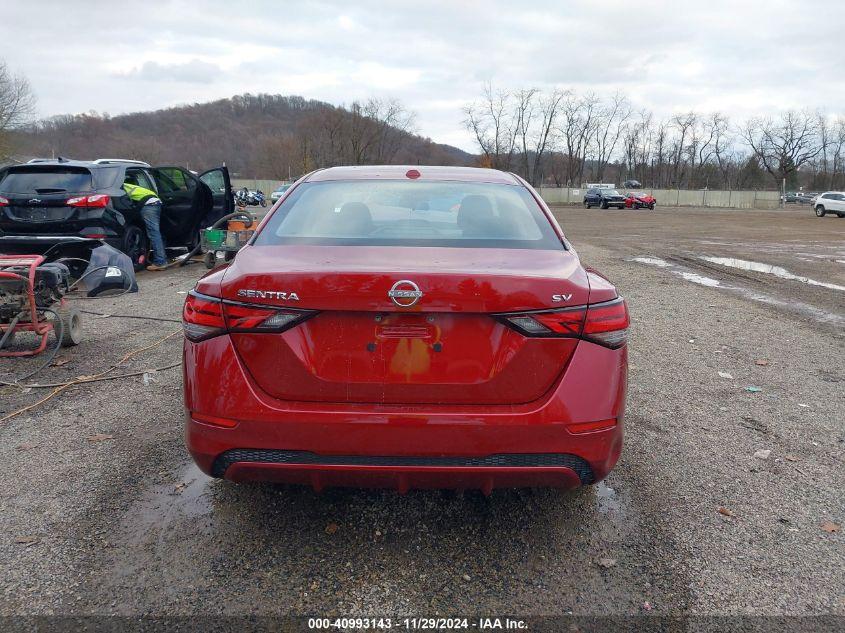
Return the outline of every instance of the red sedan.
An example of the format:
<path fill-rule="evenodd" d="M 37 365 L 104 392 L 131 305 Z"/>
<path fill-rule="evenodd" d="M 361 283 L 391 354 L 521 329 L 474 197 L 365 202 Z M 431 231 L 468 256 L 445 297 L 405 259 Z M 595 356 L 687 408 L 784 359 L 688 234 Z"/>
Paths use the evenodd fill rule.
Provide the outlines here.
<path fill-rule="evenodd" d="M 334 168 L 316 171 L 298 181 L 270 213 L 232 263 L 201 278 L 184 305 L 184 392 L 187 448 L 203 472 L 235 481 L 264 480 L 322 487 L 338 485 L 408 488 L 478 488 L 488 493 L 495 487 L 548 486 L 569 488 L 602 480 L 615 465 L 622 447 L 627 368 L 626 334 L 629 322 L 626 304 L 608 280 L 582 264 L 544 202 L 526 182 L 514 175 L 488 169 L 390 166 Z"/>
<path fill-rule="evenodd" d="M 627 192 L 625 198 L 625 207 L 638 209 L 643 208 L 654 210 L 656 204 L 656 200 L 652 195 L 641 192 Z"/>

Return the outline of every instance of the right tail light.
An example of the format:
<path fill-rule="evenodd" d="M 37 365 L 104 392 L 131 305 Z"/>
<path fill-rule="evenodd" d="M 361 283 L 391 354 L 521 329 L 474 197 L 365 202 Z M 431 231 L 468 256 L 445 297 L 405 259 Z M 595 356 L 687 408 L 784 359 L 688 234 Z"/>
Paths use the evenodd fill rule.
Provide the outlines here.
<path fill-rule="evenodd" d="M 619 348 L 626 343 L 629 323 L 629 314 L 625 300 L 620 297 L 611 301 L 596 304 L 573 307 L 557 310 L 536 311 L 520 313 L 498 314 L 496 318 L 510 327 L 529 337 L 573 338 L 582 338 L 613 349 Z"/>

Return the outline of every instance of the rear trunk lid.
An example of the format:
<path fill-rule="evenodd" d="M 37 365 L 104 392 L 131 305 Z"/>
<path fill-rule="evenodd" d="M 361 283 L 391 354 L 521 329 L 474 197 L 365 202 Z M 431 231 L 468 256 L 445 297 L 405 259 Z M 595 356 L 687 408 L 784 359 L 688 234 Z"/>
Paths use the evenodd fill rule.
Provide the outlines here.
<path fill-rule="evenodd" d="M 52 225 L 64 223 L 73 218 L 78 209 L 66 204 L 69 199 L 77 196 L 91 193 L 94 188 L 93 176 L 90 170 L 80 166 L 27 164 L 10 168 L 0 183 L 0 194 L 9 202 L 0 209 L 5 216 L 5 220 L 26 225 L 31 224 L 33 230 L 50 232 Z"/>
<path fill-rule="evenodd" d="M 236 333 L 230 334 L 240 357 L 257 384 L 270 395 L 285 400 L 355 403 L 407 404 L 522 404 L 541 398 L 559 379 L 577 345 L 577 339 L 527 338 L 493 318 L 495 313 L 545 309 L 588 303 L 589 279 L 572 251 L 470 248 L 293 246 L 252 246 L 244 248 L 226 273 L 221 286 L 222 298 L 234 301 L 318 311 L 315 316 L 283 333 Z M 397 305 L 388 293 L 399 281 L 413 282 L 422 294 L 395 293 L 400 304 L 416 303 L 408 307 Z M 413 285 L 399 284 L 398 290 L 413 290 Z"/>
<path fill-rule="evenodd" d="M 76 209 L 67 205 L 68 194 L 38 194 L 25 196 L 19 195 L 4 195 L 9 201 L 9 205 L 5 209 L 7 217 L 11 221 L 37 225 L 41 228 L 46 228 L 41 225 L 56 223 L 63 223 L 73 218 Z"/>

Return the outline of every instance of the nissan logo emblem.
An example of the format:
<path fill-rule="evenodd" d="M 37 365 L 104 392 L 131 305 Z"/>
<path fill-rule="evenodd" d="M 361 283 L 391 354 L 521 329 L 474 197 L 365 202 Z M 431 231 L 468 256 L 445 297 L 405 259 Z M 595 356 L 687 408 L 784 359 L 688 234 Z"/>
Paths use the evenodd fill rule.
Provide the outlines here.
<path fill-rule="evenodd" d="M 408 308 L 414 306 L 423 295 L 417 284 L 409 280 L 401 280 L 396 282 L 388 292 L 388 296 L 397 307 Z"/>

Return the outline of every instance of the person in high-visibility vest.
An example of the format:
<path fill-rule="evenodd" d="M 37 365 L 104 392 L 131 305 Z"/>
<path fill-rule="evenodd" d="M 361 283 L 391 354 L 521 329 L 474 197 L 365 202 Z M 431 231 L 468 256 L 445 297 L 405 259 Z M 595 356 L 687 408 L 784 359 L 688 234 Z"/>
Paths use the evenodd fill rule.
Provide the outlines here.
<path fill-rule="evenodd" d="M 145 268 L 151 271 L 158 271 L 165 270 L 167 266 L 167 260 L 164 243 L 160 229 L 160 222 L 162 207 L 162 203 L 155 192 L 151 190 L 132 183 L 128 180 L 122 185 L 131 201 L 142 205 L 140 213 L 145 225 L 152 249 L 152 263 Z"/>

